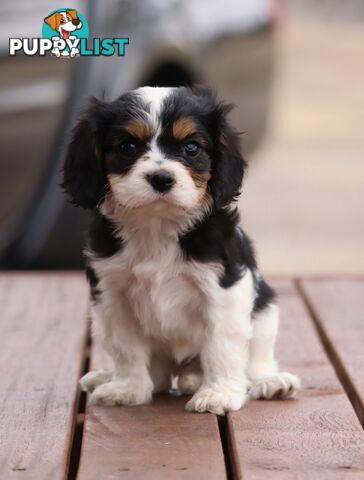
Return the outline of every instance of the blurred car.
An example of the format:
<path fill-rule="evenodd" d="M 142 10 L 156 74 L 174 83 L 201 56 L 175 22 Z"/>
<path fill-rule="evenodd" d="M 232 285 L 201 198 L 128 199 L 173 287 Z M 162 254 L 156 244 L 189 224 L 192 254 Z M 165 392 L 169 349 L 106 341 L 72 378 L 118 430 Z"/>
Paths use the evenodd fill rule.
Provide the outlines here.
<path fill-rule="evenodd" d="M 245 132 L 244 143 L 249 152 L 264 135 L 269 107 L 269 95 L 274 69 L 274 26 L 279 3 L 268 0 L 137 0 L 80 1 L 68 2 L 67 7 L 75 8 L 85 15 L 90 29 L 90 37 L 130 37 L 125 57 L 83 57 L 72 59 L 60 59 L 50 56 L 40 57 L 8 56 L 9 37 L 39 37 L 44 17 L 50 13 L 49 2 L 45 0 L 17 1 L 3 0 L 0 4 L 0 135 L 1 148 L 0 169 L 0 267 L 9 269 L 30 268 L 79 268 L 82 264 L 82 241 L 88 214 L 68 204 L 59 186 L 61 179 L 62 152 L 67 132 L 85 98 L 92 94 L 111 101 L 127 90 L 145 85 L 172 86 L 206 83 L 217 89 L 221 97 L 236 104 L 239 108 L 234 110 L 233 117 L 237 129 Z"/>

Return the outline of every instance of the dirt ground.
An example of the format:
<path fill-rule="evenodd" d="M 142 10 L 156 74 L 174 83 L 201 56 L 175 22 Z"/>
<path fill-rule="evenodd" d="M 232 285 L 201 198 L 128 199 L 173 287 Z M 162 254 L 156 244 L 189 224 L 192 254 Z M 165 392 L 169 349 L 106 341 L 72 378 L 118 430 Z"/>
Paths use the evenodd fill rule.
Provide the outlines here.
<path fill-rule="evenodd" d="M 278 33 L 278 61 L 269 132 L 265 141 L 251 159 L 251 167 L 245 183 L 240 203 L 244 226 L 255 242 L 262 271 L 269 274 L 299 274 L 364 274 L 364 34 L 363 17 L 357 19 L 337 18 L 326 19 L 324 15 L 301 15 L 300 9 L 294 9 L 291 18 L 286 19 Z"/>

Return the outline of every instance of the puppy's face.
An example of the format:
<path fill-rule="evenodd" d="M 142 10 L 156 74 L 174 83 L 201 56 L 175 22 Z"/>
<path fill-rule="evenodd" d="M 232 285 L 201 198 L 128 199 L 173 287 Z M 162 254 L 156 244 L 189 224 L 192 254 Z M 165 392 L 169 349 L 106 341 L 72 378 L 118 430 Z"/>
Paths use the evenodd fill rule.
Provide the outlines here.
<path fill-rule="evenodd" d="M 209 90 L 196 91 L 186 88 L 157 88 L 145 87 L 124 95 L 110 104 L 93 99 L 84 113 L 74 131 L 66 158 L 64 174 L 64 187 L 76 204 L 91 208 L 109 201 L 115 206 L 126 209 L 147 209 L 153 215 L 166 216 L 177 209 L 189 213 L 202 209 L 213 203 L 217 206 L 227 205 L 238 194 L 244 167 L 244 162 L 240 154 L 237 140 L 226 121 L 227 107 L 217 103 Z"/>
<path fill-rule="evenodd" d="M 207 189 L 208 182 L 211 177 L 211 139 L 207 127 L 201 119 L 199 105 L 194 105 L 186 94 L 180 97 L 177 92 L 170 89 L 143 88 L 121 99 L 119 106 L 121 110 L 107 133 L 104 143 L 105 170 L 111 193 L 117 204 L 127 208 L 137 208 L 154 204 L 161 214 L 174 206 L 189 211 L 198 208 L 208 200 Z M 181 105 L 183 97 L 185 104 Z"/>

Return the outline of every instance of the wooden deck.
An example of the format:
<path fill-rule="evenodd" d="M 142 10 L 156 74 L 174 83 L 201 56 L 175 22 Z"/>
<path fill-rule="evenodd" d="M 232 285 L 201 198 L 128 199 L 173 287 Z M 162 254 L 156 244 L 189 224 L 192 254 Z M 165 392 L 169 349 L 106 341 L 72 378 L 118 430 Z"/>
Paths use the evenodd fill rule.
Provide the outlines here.
<path fill-rule="evenodd" d="M 107 366 L 109 361 L 90 340 L 88 330 L 88 289 L 82 274 L 29 274 L 1 274 L 0 279 L 1 318 L 0 325 L 0 480 L 17 479 L 53 480 L 62 479 L 96 480 L 109 479 L 208 479 L 323 479 L 364 478 L 364 379 L 364 279 L 277 279 L 271 281 L 280 294 L 281 322 L 277 354 L 282 368 L 298 374 L 303 381 L 303 389 L 295 401 L 251 401 L 240 411 L 221 418 L 208 414 L 190 414 L 182 409 L 186 399 L 159 395 L 151 405 L 131 408 L 87 406 L 85 396 L 79 394 L 78 379 L 87 369 Z"/>

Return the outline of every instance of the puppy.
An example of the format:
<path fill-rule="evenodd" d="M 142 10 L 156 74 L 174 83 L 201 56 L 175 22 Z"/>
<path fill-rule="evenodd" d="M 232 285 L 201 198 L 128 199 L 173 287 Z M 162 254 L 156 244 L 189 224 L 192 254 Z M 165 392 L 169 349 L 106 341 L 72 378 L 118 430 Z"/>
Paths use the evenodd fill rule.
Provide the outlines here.
<path fill-rule="evenodd" d="M 70 33 L 82 27 L 82 21 L 78 18 L 76 10 L 72 9 L 68 9 L 63 12 L 56 12 L 49 16 L 44 19 L 44 22 L 48 24 L 52 29 L 58 32 L 60 38 L 67 40 L 70 38 Z M 52 50 L 53 55 L 59 56 L 67 56 L 71 55 L 73 57 L 79 54 L 79 50 L 73 47 L 70 54 L 66 49 L 61 53 L 58 47 Z"/>
<path fill-rule="evenodd" d="M 81 387 L 91 393 L 91 403 L 105 405 L 141 405 L 151 401 L 153 393 L 169 391 L 172 377 L 177 375 L 180 392 L 193 396 L 186 405 L 186 410 L 219 414 L 241 408 L 248 397 L 255 398 L 292 397 L 300 385 L 298 378 L 292 374 L 278 371 L 274 356 L 274 346 L 278 325 L 278 311 L 275 294 L 259 274 L 251 242 L 239 225 L 239 215 L 234 202 L 238 196 L 246 164 L 241 155 L 237 138 L 226 118 L 230 107 L 217 102 L 213 94 L 205 88 L 158 88 L 144 87 L 123 95 L 109 104 L 92 97 L 75 126 L 65 159 L 63 186 L 73 203 L 91 210 L 93 217 L 86 249 L 87 275 L 91 286 L 93 331 L 114 361 L 114 371 L 89 372 L 81 380 Z"/>

